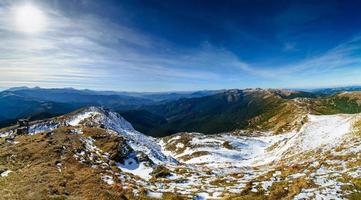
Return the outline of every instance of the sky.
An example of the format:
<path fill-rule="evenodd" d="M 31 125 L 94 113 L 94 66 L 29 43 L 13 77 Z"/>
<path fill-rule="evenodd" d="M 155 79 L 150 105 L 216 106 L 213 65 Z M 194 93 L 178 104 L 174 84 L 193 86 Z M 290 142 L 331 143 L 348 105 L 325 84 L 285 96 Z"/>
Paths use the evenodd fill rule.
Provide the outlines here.
<path fill-rule="evenodd" d="M 69 87 L 102 90 L 135 91 L 180 91 L 259 87 L 264 88 L 313 88 L 355 85 L 361 85 L 361 1 L 311 0 L 288 1 L 256 0 L 217 1 L 211 0 L 143 0 L 105 0 L 101 1 L 93 0 L 0 0 L 0 89 L 22 86 L 37 86 L 49 88 Z"/>

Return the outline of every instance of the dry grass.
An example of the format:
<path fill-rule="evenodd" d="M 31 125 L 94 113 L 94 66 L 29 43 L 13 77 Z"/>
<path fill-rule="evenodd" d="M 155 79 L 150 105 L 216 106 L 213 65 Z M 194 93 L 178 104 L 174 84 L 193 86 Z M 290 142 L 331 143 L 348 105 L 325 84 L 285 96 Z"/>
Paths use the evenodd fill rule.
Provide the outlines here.
<path fill-rule="evenodd" d="M 178 158 L 179 159 L 183 161 L 187 161 L 192 159 L 193 158 L 199 157 L 202 156 L 207 155 L 210 153 L 206 151 L 196 151 L 198 152 L 193 152 L 193 153 L 189 155 L 185 155 Z"/>
<path fill-rule="evenodd" d="M 183 153 L 186 148 L 188 147 L 192 147 L 191 140 L 192 142 L 193 137 L 191 133 L 180 133 L 175 135 L 174 135 L 163 138 L 163 139 L 167 145 L 166 145 L 165 149 L 172 152 L 179 154 Z M 178 147 L 177 149 L 176 145 L 179 143 L 183 144 L 183 147 L 181 148 Z M 179 137 L 179 139 L 174 139 L 176 137 Z M 173 139 L 171 142 L 168 142 L 172 139 Z"/>
<path fill-rule="evenodd" d="M 129 199 L 131 194 L 130 191 L 122 190 L 122 186 L 118 183 L 111 185 L 104 183 L 101 179 L 101 174 L 109 174 L 103 169 L 99 168 L 93 168 L 81 163 L 73 157 L 74 153 L 82 149 L 83 145 L 80 139 L 81 135 L 73 135 L 67 134 L 68 128 L 63 127 L 56 130 L 51 134 L 44 133 L 31 136 L 19 136 L 15 139 L 19 144 L 11 144 L 1 141 L 0 156 L 0 166 L 9 169 L 13 171 L 6 177 L 0 177 L 0 195 L 1 199 L 61 199 Z M 61 172 L 59 172 L 56 163 L 62 163 Z"/>

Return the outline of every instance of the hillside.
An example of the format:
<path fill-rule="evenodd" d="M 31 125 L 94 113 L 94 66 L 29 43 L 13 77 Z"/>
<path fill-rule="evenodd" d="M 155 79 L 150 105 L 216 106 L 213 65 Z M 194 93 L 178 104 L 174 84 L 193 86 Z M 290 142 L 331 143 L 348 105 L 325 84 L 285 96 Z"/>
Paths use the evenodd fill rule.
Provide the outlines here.
<path fill-rule="evenodd" d="M 305 116 L 309 113 L 316 114 L 339 114 L 344 113 L 349 114 L 361 112 L 359 92 L 343 92 L 328 96 L 301 91 L 274 89 L 256 89 L 208 91 L 204 91 L 185 93 L 144 93 L 102 92 L 88 90 L 62 89 L 15 88 L 0 93 L 0 107 L 2 111 L 0 115 L 0 127 L 11 125 L 19 118 L 29 118 L 33 120 L 43 119 L 64 114 L 83 107 L 92 106 L 102 106 L 116 111 L 130 121 L 137 130 L 151 136 L 160 137 L 180 132 L 201 132 L 205 134 L 213 134 L 223 132 L 235 132 L 245 129 L 251 131 L 272 131 L 276 133 L 281 133 L 299 129 L 306 120 Z M 147 99 L 150 95 L 154 99 Z"/>
<path fill-rule="evenodd" d="M 343 92 L 331 96 L 326 98 L 321 98 L 316 100 L 312 102 L 312 111 L 317 114 L 329 114 L 346 113 L 351 114 L 356 113 L 360 113 L 361 111 L 361 92 Z"/>
<path fill-rule="evenodd" d="M 134 106 L 142 105 L 151 103 L 153 101 L 139 97 L 135 97 L 119 94 L 110 94 L 104 95 L 100 92 L 98 93 L 94 91 L 84 90 L 77 90 L 70 88 L 49 89 L 37 88 L 20 88 L 18 89 L 10 89 L 10 91 L 6 91 L 2 92 L 2 95 L 5 94 L 15 95 L 21 97 L 34 100 L 35 101 L 41 101 L 48 102 L 46 101 L 61 103 L 77 105 L 82 106 L 88 106 L 92 105 L 103 106 L 120 109 L 127 108 Z"/>
<path fill-rule="evenodd" d="M 20 118 L 33 117 L 37 118 L 36 116 L 40 117 L 40 115 L 45 115 L 44 117 L 46 118 L 67 113 L 79 108 L 77 105 L 71 104 L 60 103 L 48 101 L 38 101 L 30 98 L 26 98 L 15 94 L 6 92 L 2 92 L 0 95 L 0 107 L 1 113 L 0 120 L 4 126 L 8 125 L 13 122 Z"/>
<path fill-rule="evenodd" d="M 142 196 L 146 199 L 153 199 L 148 197 L 145 188 L 133 184 L 141 179 L 137 176 L 132 176 L 133 167 L 142 167 L 137 175 L 147 179 L 149 174 L 141 175 L 143 170 L 148 171 L 160 163 L 173 163 L 177 161 L 164 155 L 154 139 L 149 138 L 134 130 L 131 125 L 118 115 L 101 109 L 92 107 L 88 109 L 82 110 L 66 115 L 42 121 L 31 122 L 27 133 L 19 135 L 15 126 L 0 130 L 1 145 L 0 152 L 0 189 L 0 196 L 6 199 L 86 199 L 133 199 L 137 196 Z M 170 198 L 177 195 L 169 194 Z M 122 176 L 126 182 L 122 183 Z"/>
<path fill-rule="evenodd" d="M 242 132 L 217 134 L 212 136 L 199 133 L 182 133 L 158 139 L 147 136 L 135 130 L 130 123 L 116 113 L 99 108 L 92 107 L 73 112 L 66 115 L 39 121 L 30 122 L 28 129 L 20 127 L 10 127 L 0 130 L 0 196 L 6 199 L 176 199 L 329 199 L 359 199 L 361 194 L 360 178 L 361 160 L 361 132 L 361 118 L 360 114 L 336 115 L 306 115 L 307 119 L 300 129 L 273 136 L 268 131 L 246 136 Z"/>
<path fill-rule="evenodd" d="M 304 93 L 299 92 L 276 90 L 250 89 L 244 90 L 230 90 L 214 95 L 200 98 L 182 99 L 162 104 L 145 106 L 141 108 L 151 113 L 164 117 L 168 121 L 152 127 L 147 127 L 150 131 L 145 133 L 155 136 L 165 136 L 170 134 L 184 131 L 193 132 L 200 132 L 208 134 L 212 134 L 222 132 L 233 131 L 246 128 L 263 130 L 273 128 L 277 133 L 299 127 L 307 111 L 307 106 L 303 106 L 304 102 L 298 101 L 296 97 L 305 96 Z M 128 116 L 128 120 L 135 123 L 137 128 L 137 124 L 140 124 L 139 119 L 134 120 L 132 116 Z"/>
<path fill-rule="evenodd" d="M 141 106 L 176 100 L 183 98 L 192 98 L 208 96 L 218 93 L 220 91 L 176 92 L 140 93 L 132 92 L 98 91 L 88 90 L 78 90 L 71 88 L 60 88 L 46 89 L 37 87 L 33 88 L 23 87 L 16 87 L 0 92 L 0 110 L 2 111 L 0 114 L 0 128 L 14 123 L 17 119 L 22 118 L 43 119 L 68 113 L 77 109 L 89 106 L 100 106 L 119 111 L 127 111 L 136 109 Z M 140 130 L 143 130 L 147 132 L 147 127 L 142 128 L 139 125 Z M 157 115 L 153 114 L 152 118 Z"/>

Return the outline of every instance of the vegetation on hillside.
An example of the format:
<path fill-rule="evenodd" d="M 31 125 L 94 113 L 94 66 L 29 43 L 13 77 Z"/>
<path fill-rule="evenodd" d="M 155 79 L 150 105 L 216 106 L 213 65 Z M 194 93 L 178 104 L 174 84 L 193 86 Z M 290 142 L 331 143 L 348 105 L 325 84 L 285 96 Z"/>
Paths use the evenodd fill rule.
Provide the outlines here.
<path fill-rule="evenodd" d="M 166 136 L 173 133 L 182 132 L 200 132 L 210 134 L 232 131 L 240 129 L 257 129 L 262 130 L 271 128 L 278 132 L 289 130 L 299 125 L 292 124 L 294 120 L 299 118 L 299 114 L 305 114 L 304 109 L 296 107 L 300 103 L 294 100 L 299 95 L 306 95 L 302 93 L 283 93 L 279 90 L 266 90 L 257 89 L 253 90 L 231 90 L 211 96 L 199 98 L 187 99 L 182 99 L 157 105 L 146 106 L 141 110 L 132 111 L 133 116 L 126 113 L 124 117 L 132 123 L 134 123 L 134 127 L 139 130 L 145 130 L 145 133 L 154 136 Z M 166 123 L 162 119 L 161 123 L 153 123 L 149 125 L 149 120 L 146 119 L 149 113 L 166 118 Z M 146 117 L 143 117 L 144 110 L 148 110 Z"/>
<path fill-rule="evenodd" d="M 80 92 L 75 90 L 52 90 L 48 99 L 54 100 L 58 94 L 63 96 L 58 101 L 64 101 L 74 99 L 72 103 L 40 101 L 40 97 L 50 91 L 40 89 L 36 90 L 29 90 L 7 91 L 0 93 L 0 127 L 12 125 L 20 118 L 29 118 L 33 120 L 43 119 L 67 113 L 83 106 L 96 105 L 103 105 L 117 111 L 139 131 L 148 135 L 159 137 L 166 136 L 180 132 L 199 132 L 210 134 L 225 132 L 236 132 L 241 129 L 256 130 L 270 130 L 276 133 L 281 133 L 291 130 L 299 129 L 305 121 L 307 113 L 318 114 L 361 113 L 361 92 L 344 92 L 329 96 L 321 94 L 298 91 L 273 89 L 254 89 L 218 91 L 218 93 L 208 93 L 195 98 L 184 98 L 151 103 L 147 102 L 140 103 L 137 101 L 132 103 L 128 97 L 129 102 L 122 100 L 117 102 L 120 97 L 109 95 L 100 97 L 85 91 Z M 87 99 L 86 94 L 93 97 Z M 85 100 L 76 100 L 78 98 L 85 98 Z M 171 96 L 173 94 L 163 94 Z"/>
<path fill-rule="evenodd" d="M 331 96 L 332 97 L 322 98 L 318 99 L 312 102 L 312 111 L 316 114 L 337 114 L 342 113 L 349 114 L 360 113 L 361 111 L 361 93 L 359 92 L 355 92 L 351 93 L 342 93 Z"/>
<path fill-rule="evenodd" d="M 17 136 L 14 143 L 9 143 L 4 138 L 0 138 L 0 172 L 10 171 L 9 175 L 5 177 L 0 177 L 0 199 L 10 200 L 15 199 L 27 199 L 31 200 L 48 199 L 60 200 L 71 199 L 98 199 L 102 200 L 117 199 L 129 200 L 133 199 L 152 200 L 153 198 L 147 196 L 147 190 L 143 188 L 133 188 L 123 185 L 117 177 L 121 171 L 115 166 L 112 160 L 105 165 L 98 161 L 104 159 L 93 155 L 86 150 L 86 144 L 83 143 L 82 138 L 89 137 L 96 139 L 96 145 L 101 149 L 110 153 L 113 152 L 119 154 L 118 150 L 113 148 L 123 143 L 122 138 L 107 133 L 104 129 L 94 128 L 90 128 L 84 129 L 84 134 L 72 134 L 70 127 L 61 127 L 51 132 L 45 132 L 34 135 L 29 135 Z M 175 199 L 184 199 L 174 194 L 166 193 L 163 197 L 168 200 Z M 80 152 L 85 152 L 84 156 L 90 158 L 79 162 L 76 157 Z M 113 177 L 114 184 L 108 184 L 103 180 L 105 176 Z M 136 198 L 133 193 L 135 189 L 139 190 L 139 194 Z"/>

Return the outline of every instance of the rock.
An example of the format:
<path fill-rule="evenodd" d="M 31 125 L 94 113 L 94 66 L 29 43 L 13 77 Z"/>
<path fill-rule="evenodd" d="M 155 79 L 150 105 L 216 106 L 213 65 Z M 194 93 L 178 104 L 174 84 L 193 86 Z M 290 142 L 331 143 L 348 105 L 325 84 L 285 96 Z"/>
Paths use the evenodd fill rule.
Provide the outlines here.
<path fill-rule="evenodd" d="M 162 165 L 158 165 L 160 166 L 157 166 L 151 174 L 153 177 L 158 178 L 168 178 L 166 177 L 171 176 L 171 173 L 169 169 Z"/>
<path fill-rule="evenodd" d="M 150 165 L 154 165 L 153 161 L 143 152 L 137 152 L 137 157 L 139 162 L 146 162 L 150 164 Z"/>
<path fill-rule="evenodd" d="M 112 148 L 109 152 L 110 156 L 109 157 L 110 159 L 115 161 L 116 162 L 124 163 L 124 161 L 128 156 L 129 154 L 134 153 L 134 151 L 126 142 L 123 138 L 119 138 L 119 140 Z"/>
<path fill-rule="evenodd" d="M 9 169 L 1 167 L 0 168 L 0 174 L 1 174 Z"/>
<path fill-rule="evenodd" d="M 17 123 L 18 127 L 15 132 L 18 135 L 24 135 L 29 133 L 29 120 L 27 119 L 19 119 Z"/>

